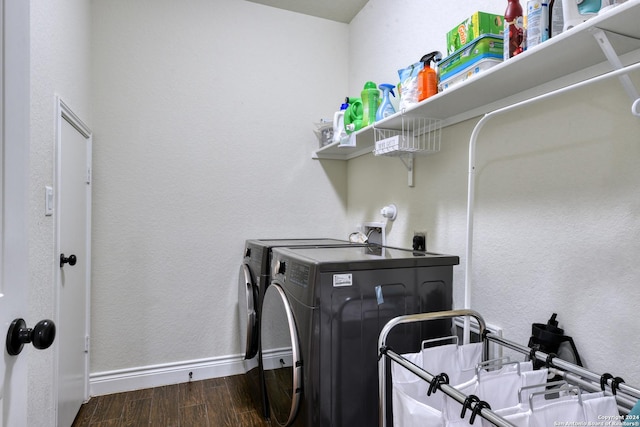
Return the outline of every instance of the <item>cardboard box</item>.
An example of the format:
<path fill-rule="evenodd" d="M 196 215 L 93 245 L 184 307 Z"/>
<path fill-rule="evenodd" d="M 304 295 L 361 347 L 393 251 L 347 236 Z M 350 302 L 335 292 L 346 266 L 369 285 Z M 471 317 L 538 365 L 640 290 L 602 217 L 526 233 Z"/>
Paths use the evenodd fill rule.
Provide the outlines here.
<path fill-rule="evenodd" d="M 462 22 L 447 33 L 447 55 L 451 54 L 473 40 L 484 34 L 489 34 L 502 35 L 504 30 L 504 17 L 501 15 L 496 15 L 478 11 Z"/>

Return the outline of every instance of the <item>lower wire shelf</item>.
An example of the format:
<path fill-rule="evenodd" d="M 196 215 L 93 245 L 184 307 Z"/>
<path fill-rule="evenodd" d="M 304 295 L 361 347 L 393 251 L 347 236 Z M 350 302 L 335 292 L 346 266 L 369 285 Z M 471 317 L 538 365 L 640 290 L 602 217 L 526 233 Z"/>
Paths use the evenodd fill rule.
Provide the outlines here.
<path fill-rule="evenodd" d="M 440 151 L 441 145 L 441 138 L 442 120 L 438 119 L 421 117 L 408 117 L 402 116 L 402 129 L 391 129 L 378 127 L 374 124 L 374 137 L 375 141 L 373 153 L 378 156 L 382 155 L 387 156 L 410 156 L 418 154 L 432 154 Z"/>

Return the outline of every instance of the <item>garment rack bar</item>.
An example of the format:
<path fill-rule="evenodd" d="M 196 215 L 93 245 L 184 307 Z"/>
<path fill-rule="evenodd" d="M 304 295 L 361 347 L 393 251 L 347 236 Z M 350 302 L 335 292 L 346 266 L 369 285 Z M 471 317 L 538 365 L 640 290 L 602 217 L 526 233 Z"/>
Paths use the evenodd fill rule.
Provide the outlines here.
<path fill-rule="evenodd" d="M 534 352 L 528 347 L 505 339 L 493 333 L 487 333 L 485 336 L 486 340 L 499 344 L 510 349 L 534 357 L 538 360 L 545 362 L 549 359 L 549 354 L 538 350 Z M 570 362 L 557 358 L 552 358 L 552 365 L 557 368 L 594 382 L 599 383 L 602 376 Z M 620 383 L 617 388 L 623 392 L 640 400 L 640 389 L 628 385 L 624 383 Z M 607 384 L 611 386 L 611 380 L 607 380 Z"/>
<path fill-rule="evenodd" d="M 549 368 L 549 372 L 562 377 L 567 382 L 578 386 L 582 389 L 592 392 L 597 392 L 601 391 L 600 385 L 571 373 L 551 367 Z M 623 413 L 627 413 L 635 404 L 637 400 L 635 400 L 622 392 L 618 392 L 615 396 L 619 410 Z M 614 395 L 610 391 L 605 391 L 605 395 Z"/>

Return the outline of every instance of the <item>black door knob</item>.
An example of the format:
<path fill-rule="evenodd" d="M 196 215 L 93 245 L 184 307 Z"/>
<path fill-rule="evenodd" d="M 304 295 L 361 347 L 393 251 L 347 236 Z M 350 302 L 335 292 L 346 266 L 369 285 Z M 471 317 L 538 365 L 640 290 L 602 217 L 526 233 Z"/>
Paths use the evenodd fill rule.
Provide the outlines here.
<path fill-rule="evenodd" d="M 17 355 L 22 351 L 24 344 L 33 343 L 34 347 L 41 350 L 50 347 L 55 338 L 56 332 L 55 323 L 51 320 L 45 319 L 37 323 L 33 329 L 27 328 L 24 319 L 19 318 L 14 320 L 11 324 L 7 334 L 6 345 L 8 354 L 13 356 Z"/>
<path fill-rule="evenodd" d="M 65 263 L 67 263 L 71 266 L 73 266 L 75 265 L 77 261 L 77 257 L 74 255 L 73 254 L 68 257 L 65 257 L 64 254 L 61 254 L 60 257 L 60 265 L 61 269 L 63 267 Z"/>

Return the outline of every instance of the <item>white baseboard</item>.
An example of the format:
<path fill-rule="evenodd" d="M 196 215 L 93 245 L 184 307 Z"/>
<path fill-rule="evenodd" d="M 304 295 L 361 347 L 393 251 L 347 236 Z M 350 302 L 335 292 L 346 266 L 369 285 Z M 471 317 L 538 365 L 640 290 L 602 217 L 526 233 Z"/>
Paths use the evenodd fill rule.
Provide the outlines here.
<path fill-rule="evenodd" d="M 253 367 L 257 363 L 255 359 L 251 361 L 244 361 L 242 355 L 233 355 L 220 357 L 171 363 L 95 373 L 90 374 L 90 396 L 97 396 L 162 386 L 193 381 L 243 374 Z M 191 378 L 188 373 L 192 373 Z"/>

